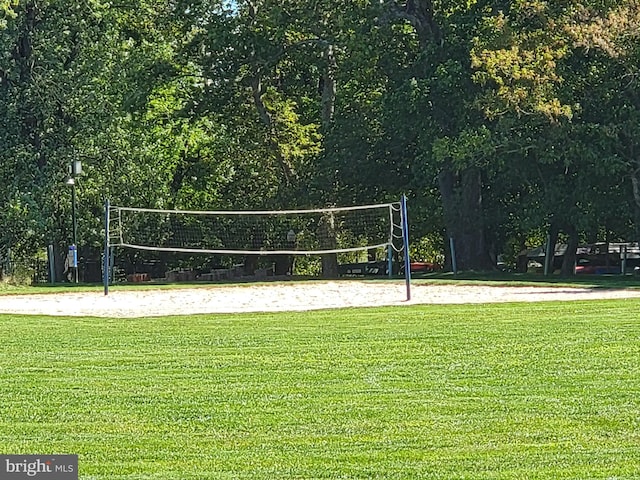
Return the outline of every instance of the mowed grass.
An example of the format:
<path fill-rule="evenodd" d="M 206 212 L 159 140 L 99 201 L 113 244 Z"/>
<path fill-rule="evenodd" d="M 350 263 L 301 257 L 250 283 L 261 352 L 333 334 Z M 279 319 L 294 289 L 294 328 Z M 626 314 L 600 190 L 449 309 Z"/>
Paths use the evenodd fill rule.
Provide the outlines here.
<path fill-rule="evenodd" d="M 301 313 L 222 315 L 133 319 L 64 318 L 0 315 L 0 453 L 78 453 L 81 479 L 531 479 L 640 479 L 640 300 L 555 303 L 440 306 L 337 310 Z"/>

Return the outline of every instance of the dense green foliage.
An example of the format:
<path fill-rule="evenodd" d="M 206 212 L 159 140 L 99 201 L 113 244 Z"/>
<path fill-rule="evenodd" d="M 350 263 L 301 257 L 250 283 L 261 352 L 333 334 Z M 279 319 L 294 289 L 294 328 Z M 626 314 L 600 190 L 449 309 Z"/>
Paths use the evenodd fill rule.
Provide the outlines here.
<path fill-rule="evenodd" d="M 624 300 L 556 303 L 412 307 L 296 313 L 117 320 L 110 319 L 0 316 L 3 347 L 0 357 L 0 450 L 7 452 L 57 452 L 78 453 L 81 479 L 365 478 L 500 479 L 636 478 L 640 461 L 638 441 L 640 406 L 638 301 Z"/>
<path fill-rule="evenodd" d="M 130 206 L 202 209 L 261 209 L 366 203 L 396 199 L 403 192 L 410 196 L 412 236 L 456 240 L 459 270 L 492 269 L 498 253 L 521 248 L 533 239 L 566 234 L 572 246 L 579 241 L 638 240 L 640 227 L 640 98 L 638 91 L 640 56 L 640 8 L 635 1 L 570 0 L 557 5 L 536 0 L 474 0 L 453 5 L 435 0 L 332 1 L 290 0 L 139 0 L 116 3 L 99 0 L 7 0 L 0 2 L 0 188 L 0 246 L 28 257 L 50 243 L 61 249 L 70 242 L 70 193 L 64 182 L 72 159 L 82 159 L 85 173 L 78 179 L 79 237 L 83 246 L 99 247 L 103 198 Z"/>

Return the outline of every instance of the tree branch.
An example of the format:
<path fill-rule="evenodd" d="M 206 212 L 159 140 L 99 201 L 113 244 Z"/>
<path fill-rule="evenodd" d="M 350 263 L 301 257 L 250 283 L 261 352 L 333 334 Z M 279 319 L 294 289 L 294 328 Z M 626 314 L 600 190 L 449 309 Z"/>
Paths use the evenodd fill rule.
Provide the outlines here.
<path fill-rule="evenodd" d="M 256 73 L 250 80 L 253 98 L 256 107 L 260 118 L 263 123 L 269 128 L 272 124 L 272 116 L 268 111 L 264 102 L 262 98 L 264 91 L 262 84 L 260 71 Z"/>
<path fill-rule="evenodd" d="M 387 13 L 380 19 L 383 24 L 389 23 L 395 20 L 404 20 L 413 26 L 423 47 L 431 43 L 437 44 L 441 45 L 443 41 L 442 32 L 434 17 L 433 0 L 407 0 L 403 2 L 396 1 L 386 2 L 388 9 Z"/>

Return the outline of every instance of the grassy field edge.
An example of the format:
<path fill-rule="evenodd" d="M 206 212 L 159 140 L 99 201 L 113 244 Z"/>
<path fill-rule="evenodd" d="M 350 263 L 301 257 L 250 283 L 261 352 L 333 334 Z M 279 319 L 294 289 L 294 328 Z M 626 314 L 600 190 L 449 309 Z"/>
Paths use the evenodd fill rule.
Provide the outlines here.
<path fill-rule="evenodd" d="M 537 478 L 637 478 L 640 464 L 640 325 L 636 318 L 640 300 L 618 300 L 563 303 L 393 307 L 276 314 L 207 315 L 126 320 L 0 315 L 0 335 L 4 343 L 0 358 L 0 451 L 7 453 L 79 453 L 81 479 L 355 478 L 436 478 L 440 479 Z"/>

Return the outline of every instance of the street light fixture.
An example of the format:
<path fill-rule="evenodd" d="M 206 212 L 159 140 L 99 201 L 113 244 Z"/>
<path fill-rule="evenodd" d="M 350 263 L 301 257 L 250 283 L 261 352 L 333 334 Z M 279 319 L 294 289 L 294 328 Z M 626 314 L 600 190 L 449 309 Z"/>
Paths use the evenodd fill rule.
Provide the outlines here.
<path fill-rule="evenodd" d="M 75 159 L 69 166 L 69 177 L 66 181 L 66 184 L 71 187 L 72 203 L 72 244 L 69 250 L 69 267 L 73 269 L 74 283 L 78 283 L 78 267 L 77 244 L 77 209 L 76 186 L 76 177 L 82 173 L 82 168 L 81 161 Z"/>

